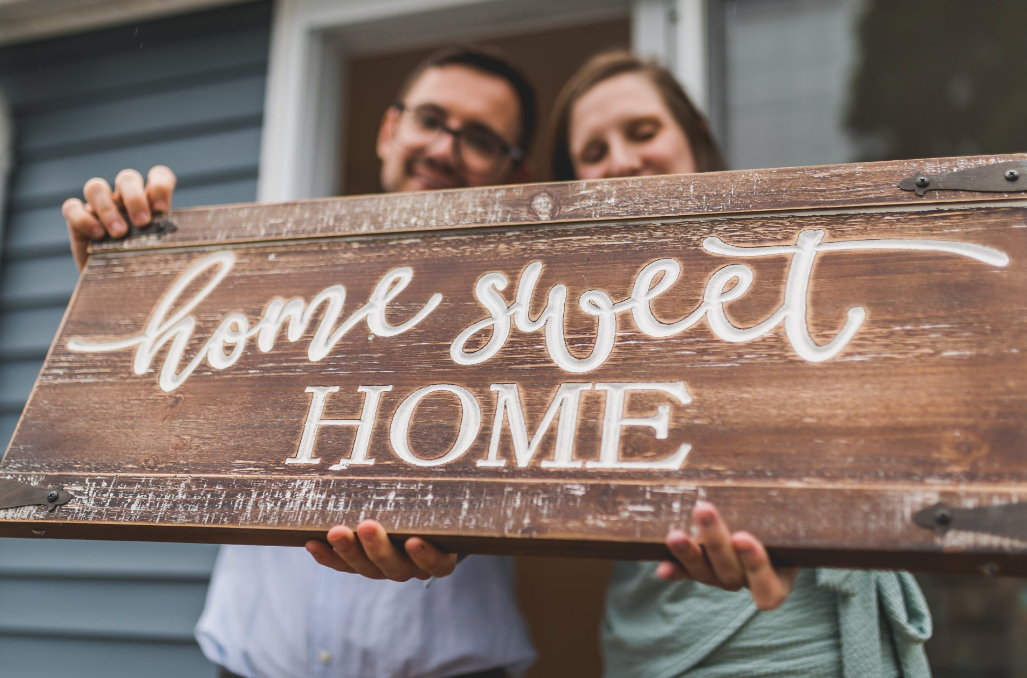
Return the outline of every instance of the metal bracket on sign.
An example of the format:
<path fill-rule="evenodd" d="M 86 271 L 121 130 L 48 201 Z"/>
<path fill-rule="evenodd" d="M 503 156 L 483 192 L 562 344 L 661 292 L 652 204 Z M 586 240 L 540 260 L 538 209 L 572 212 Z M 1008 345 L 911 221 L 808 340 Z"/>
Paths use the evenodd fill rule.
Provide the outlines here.
<path fill-rule="evenodd" d="M 62 488 L 55 489 L 39 487 L 12 480 L 0 478 L 0 510 L 29 506 L 45 506 L 51 512 L 55 511 L 57 507 L 66 504 L 75 497 Z"/>
<path fill-rule="evenodd" d="M 159 238 L 174 232 L 178 230 L 176 223 L 165 217 L 157 217 L 150 223 L 141 227 L 133 224 L 127 219 L 123 219 L 127 226 L 127 235 L 116 239 L 108 234 L 106 234 L 96 242 L 111 242 L 143 236 L 155 236 Z"/>
<path fill-rule="evenodd" d="M 913 515 L 913 522 L 920 527 L 934 530 L 940 537 L 952 530 L 989 534 L 1002 537 L 1027 540 L 1027 503 L 1018 503 L 968 508 L 951 507 L 943 503 L 922 509 Z"/>
<path fill-rule="evenodd" d="M 936 190 L 974 191 L 981 192 L 1014 192 L 1027 191 L 1027 161 L 1011 161 L 959 170 L 937 175 L 928 175 L 918 171 L 913 177 L 906 178 L 899 182 L 898 187 L 908 191 L 914 191 L 921 196 L 927 191 Z"/>

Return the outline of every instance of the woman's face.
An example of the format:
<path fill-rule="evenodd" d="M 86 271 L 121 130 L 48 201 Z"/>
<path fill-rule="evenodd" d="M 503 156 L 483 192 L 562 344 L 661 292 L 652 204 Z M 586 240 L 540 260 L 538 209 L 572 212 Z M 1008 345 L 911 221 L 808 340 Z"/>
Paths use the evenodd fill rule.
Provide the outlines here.
<path fill-rule="evenodd" d="M 570 154 L 578 179 L 589 179 L 684 173 L 696 172 L 694 158 L 687 137 L 672 115 L 659 92 L 649 79 L 641 73 L 626 73 L 603 80 L 579 98 L 572 107 L 569 128 Z"/>

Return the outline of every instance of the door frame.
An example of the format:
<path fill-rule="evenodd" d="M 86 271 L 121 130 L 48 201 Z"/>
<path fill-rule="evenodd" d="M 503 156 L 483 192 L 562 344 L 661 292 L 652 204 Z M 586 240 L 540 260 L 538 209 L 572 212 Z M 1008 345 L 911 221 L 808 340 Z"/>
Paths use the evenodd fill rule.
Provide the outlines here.
<path fill-rule="evenodd" d="M 261 144 L 257 199 L 264 203 L 330 196 L 341 182 L 341 130 L 346 103 L 343 98 L 347 56 L 403 50 L 460 38 L 485 39 L 523 32 L 587 23 L 625 15 L 632 19 L 632 47 L 642 55 L 657 58 L 671 67 L 703 108 L 707 109 L 708 75 L 706 0 L 469 0 L 276 0 L 273 16 L 269 69 Z"/>

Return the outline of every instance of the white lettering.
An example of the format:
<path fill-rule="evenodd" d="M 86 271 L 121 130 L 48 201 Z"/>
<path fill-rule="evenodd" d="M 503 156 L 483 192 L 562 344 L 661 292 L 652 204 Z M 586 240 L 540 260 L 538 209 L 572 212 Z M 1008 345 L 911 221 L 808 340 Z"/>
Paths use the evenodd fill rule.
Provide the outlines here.
<path fill-rule="evenodd" d="M 507 461 L 498 458 L 499 448 L 504 420 L 508 418 L 517 466 L 523 468 L 528 466 L 543 438 L 563 406 L 563 411 L 558 425 L 553 459 L 541 461 L 542 468 L 581 468 L 582 462 L 573 460 L 572 455 L 581 392 L 592 389 L 590 383 L 565 383 L 560 386 L 536 431 L 529 441 L 526 424 L 517 384 L 492 384 L 490 388 L 498 394 L 496 410 L 487 458 L 478 460 L 477 467 L 504 467 Z"/>
<path fill-rule="evenodd" d="M 654 391 L 670 395 L 683 405 L 692 400 L 683 382 L 642 383 L 562 383 L 530 439 L 517 384 L 491 384 L 490 389 L 497 394 L 497 404 L 487 457 L 476 462 L 477 467 L 502 468 L 507 461 L 498 457 L 504 422 L 509 422 L 517 468 L 529 467 L 554 420 L 559 416 L 553 458 L 541 460 L 539 467 L 546 469 L 580 469 L 676 470 L 681 467 L 692 446 L 684 443 L 670 456 L 654 461 L 620 459 L 620 439 L 625 426 L 645 426 L 653 429 L 657 440 L 667 439 L 670 425 L 670 405 L 658 404 L 656 414 L 646 417 L 630 417 L 625 414 L 627 392 L 632 391 Z M 482 425 L 481 409 L 474 395 L 466 388 L 450 384 L 435 384 L 420 388 L 409 394 L 398 407 L 389 426 L 390 443 L 399 460 L 418 467 L 442 466 L 461 458 L 473 445 Z M 321 426 L 356 426 L 357 432 L 351 455 L 328 468 L 334 471 L 361 465 L 373 465 L 376 461 L 367 456 L 382 394 L 392 391 L 393 385 L 362 386 L 356 390 L 365 394 L 360 419 L 325 419 L 324 412 L 328 396 L 339 392 L 340 386 L 309 386 L 304 390 L 312 395 L 300 442 L 295 455 L 284 460 L 286 464 L 318 464 L 322 459 L 314 453 Z M 414 412 L 423 399 L 437 392 L 455 394 L 462 409 L 457 439 L 451 447 L 435 458 L 426 459 L 414 453 L 410 446 L 409 436 Z M 573 458 L 581 394 L 594 388 L 607 394 L 600 441 L 599 459 L 585 462 Z"/>
<path fill-rule="evenodd" d="M 532 332 L 544 328 L 547 351 L 555 363 L 567 372 L 580 373 L 591 371 L 606 361 L 612 349 L 616 335 L 616 310 L 608 296 L 600 291 L 588 291 L 578 299 L 581 310 L 597 318 L 596 339 L 588 358 L 574 357 L 567 348 L 564 335 L 564 321 L 567 292 L 566 285 L 558 284 L 550 289 L 547 303 L 537 318 L 531 319 L 530 301 L 542 269 L 541 262 L 532 262 L 523 270 L 518 286 L 515 303 L 508 307 L 499 290 L 505 289 L 508 283 L 506 277 L 499 273 L 490 273 L 479 279 L 475 289 L 476 296 L 492 315 L 473 324 L 461 332 L 451 345 L 451 358 L 459 365 L 471 365 L 483 362 L 495 355 L 509 337 L 510 317 L 521 332 Z M 464 350 L 467 341 L 477 333 L 492 327 L 492 335 L 486 345 L 479 350 L 470 352 Z"/>
<path fill-rule="evenodd" d="M 550 289 L 547 303 L 535 320 L 530 317 L 529 304 L 542 271 L 542 262 L 531 262 L 522 272 L 513 303 L 508 306 L 501 292 L 509 284 L 504 274 L 493 272 L 481 277 L 474 294 L 490 315 L 464 329 L 451 344 L 451 358 L 459 365 L 480 364 L 498 353 L 510 335 L 510 317 L 520 332 L 533 332 L 544 328 L 547 353 L 556 365 L 570 373 L 585 373 L 602 365 L 611 353 L 616 335 L 616 315 L 629 310 L 639 330 L 650 337 L 669 337 L 688 330 L 704 317 L 715 336 L 727 342 L 748 342 L 764 336 L 783 323 L 788 341 L 800 359 L 818 363 L 834 357 L 849 344 L 868 315 L 864 307 L 850 307 L 843 326 L 827 344 L 816 344 L 808 330 L 808 300 L 810 281 L 816 256 L 822 252 L 877 250 L 935 251 L 968 257 L 999 268 L 1008 265 L 1009 257 L 1001 251 L 976 244 L 951 241 L 903 239 L 858 240 L 823 243 L 824 230 L 802 230 L 794 245 L 740 247 L 726 244 L 718 237 L 704 238 L 702 247 L 712 254 L 740 257 L 791 255 L 783 304 L 770 317 L 749 328 L 736 327 L 728 318 L 723 306 L 747 293 L 754 279 L 751 268 L 742 264 L 727 265 L 714 272 L 707 281 L 702 303 L 684 318 L 669 324 L 655 318 L 649 303 L 672 286 L 680 274 L 680 264 L 671 258 L 652 261 L 637 274 L 630 297 L 616 304 L 601 290 L 588 290 L 579 297 L 580 309 L 597 318 L 596 339 L 589 357 L 578 359 L 565 346 L 563 328 L 568 288 L 560 283 Z M 476 333 L 492 328 L 492 335 L 484 348 L 466 352 L 465 345 Z"/>
<path fill-rule="evenodd" d="M 107 341 L 96 341 L 74 337 L 66 344 L 70 350 L 82 352 L 104 352 L 136 347 L 133 369 L 135 374 L 142 375 L 148 370 L 157 353 L 166 343 L 170 344 L 157 381 L 163 391 L 172 391 L 181 386 L 206 358 L 212 368 L 219 370 L 232 366 L 243 354 L 247 339 L 256 334 L 258 350 L 269 352 L 284 322 L 288 318 L 287 339 L 292 343 L 302 337 L 319 307 L 325 303 L 326 308 L 308 348 L 308 359 L 315 363 L 327 356 L 343 336 L 361 321 L 365 321 L 371 332 L 384 337 L 396 336 L 420 323 L 441 303 L 442 294 L 432 294 L 423 307 L 408 320 L 398 325 L 390 325 L 385 318 L 386 306 L 409 285 L 413 275 L 411 267 L 399 267 L 388 272 L 378 281 L 367 302 L 336 329 L 332 330 L 342 314 L 346 293 L 342 284 L 331 285 L 320 292 L 305 306 L 301 298 L 293 298 L 287 302 L 277 297 L 266 305 L 263 317 L 251 328 L 246 317 L 236 312 L 226 316 L 195 356 L 179 371 L 185 350 L 196 326 L 196 318 L 188 314 L 218 286 L 234 265 L 235 255 L 231 250 L 225 250 L 208 255 L 195 263 L 171 286 L 155 308 L 143 332 L 127 338 Z M 169 311 L 189 285 L 205 271 L 216 267 L 216 272 L 198 292 L 168 318 Z M 225 354 L 226 345 L 231 345 L 233 350 Z"/>
<path fill-rule="evenodd" d="M 645 426 L 653 428 L 657 439 L 662 440 L 668 437 L 670 406 L 665 404 L 660 404 L 655 415 L 648 417 L 631 418 L 624 415 L 626 391 L 658 391 L 671 395 L 684 405 L 692 401 L 683 382 L 668 383 L 596 383 L 595 390 L 607 392 L 599 459 L 587 461 L 586 468 L 650 470 L 654 469 L 677 470 L 682 466 L 692 446 L 683 443 L 671 456 L 654 461 L 622 460 L 619 456 L 621 431 L 624 426 Z"/>
<path fill-rule="evenodd" d="M 368 447 L 377 414 L 378 406 L 382 393 L 392 391 L 392 386 L 362 386 L 356 389 L 365 395 L 362 411 L 359 419 L 323 419 L 323 412 L 328 395 L 339 391 L 339 386 L 329 387 L 310 386 L 304 390 L 312 395 L 311 402 L 298 449 L 295 455 L 285 460 L 285 464 L 318 464 L 321 458 L 313 456 L 317 434 L 321 426 L 357 426 L 357 434 L 350 457 L 341 459 L 337 464 L 331 466 L 329 470 L 341 470 L 351 465 L 373 465 L 375 460 L 367 458 Z"/>
<path fill-rule="evenodd" d="M 583 292 L 576 302 L 581 311 L 596 319 L 595 338 L 588 356 L 578 358 L 567 345 L 564 327 L 568 301 L 567 285 L 555 284 L 549 289 L 543 309 L 533 318 L 530 305 L 543 270 L 542 262 L 530 262 L 521 273 L 511 304 L 503 295 L 509 280 L 500 272 L 488 272 L 476 281 L 474 294 L 488 315 L 463 329 L 449 346 L 453 362 L 467 366 L 483 363 L 499 353 L 508 340 L 513 326 L 523 333 L 543 331 L 546 351 L 555 365 L 568 373 L 585 374 L 604 364 L 612 353 L 617 334 L 617 315 L 629 312 L 642 335 L 656 338 L 671 337 L 688 330 L 704 318 L 713 335 L 726 342 L 749 342 L 765 336 L 781 325 L 796 355 L 807 362 L 821 362 L 837 356 L 853 339 L 867 318 L 867 310 L 857 305 L 848 309 L 844 323 L 830 340 L 818 345 L 809 330 L 809 289 L 817 254 L 828 252 L 881 250 L 938 252 L 967 257 L 999 268 L 1008 265 L 1009 257 L 999 250 L 971 243 L 920 239 L 888 239 L 824 242 L 824 230 L 802 230 L 794 244 L 744 247 L 726 244 L 719 237 L 706 237 L 701 245 L 710 254 L 734 257 L 790 256 L 783 301 L 767 318 L 750 327 L 737 327 L 729 318 L 725 306 L 747 294 L 755 279 L 751 268 L 741 263 L 722 266 L 707 278 L 701 303 L 678 321 L 664 322 L 656 317 L 650 304 L 680 280 L 681 264 L 670 257 L 649 262 L 636 276 L 629 297 L 616 303 L 606 292 L 594 289 Z M 255 325 L 242 313 L 227 313 L 195 355 L 186 361 L 185 353 L 198 323 L 192 312 L 226 278 L 236 259 L 233 250 L 212 253 L 196 261 L 167 291 L 154 308 L 142 332 L 126 338 L 99 340 L 72 337 L 66 346 L 72 351 L 103 352 L 135 348 L 133 370 L 138 376 L 148 372 L 158 353 L 168 345 L 157 379 L 160 389 L 173 392 L 205 361 L 216 371 L 234 366 L 245 353 L 247 340 L 255 336 L 258 351 L 269 352 L 284 326 L 288 342 L 300 340 L 318 313 L 322 313 L 307 349 L 307 358 L 314 363 L 327 357 L 346 334 L 363 322 L 374 336 L 394 337 L 420 324 L 440 305 L 443 295 L 435 293 L 406 321 L 393 325 L 386 320 L 388 306 L 411 284 L 414 270 L 406 265 L 389 270 L 379 279 L 365 303 L 342 321 L 347 289 L 339 283 L 324 288 L 307 303 L 301 298 L 272 298 Z M 483 332 L 491 333 L 485 345 L 471 351 L 466 345 Z M 209 278 L 190 299 L 180 299 L 203 275 Z M 514 417 L 511 396 L 500 394 L 506 412 Z M 529 440 L 521 451 L 531 457 Z"/>
<path fill-rule="evenodd" d="M 395 453 L 403 460 L 418 467 L 431 467 L 446 464 L 458 458 L 468 450 L 473 443 L 480 429 L 482 420 L 480 408 L 474 396 L 465 388 L 449 384 L 437 384 L 420 388 L 409 395 L 401 404 L 394 415 L 390 428 L 390 440 Z M 462 409 L 460 429 L 455 443 L 445 454 L 433 459 L 424 459 L 413 454 L 409 446 L 408 433 L 413 412 L 419 402 L 426 396 L 439 391 L 455 394 L 458 398 Z"/>

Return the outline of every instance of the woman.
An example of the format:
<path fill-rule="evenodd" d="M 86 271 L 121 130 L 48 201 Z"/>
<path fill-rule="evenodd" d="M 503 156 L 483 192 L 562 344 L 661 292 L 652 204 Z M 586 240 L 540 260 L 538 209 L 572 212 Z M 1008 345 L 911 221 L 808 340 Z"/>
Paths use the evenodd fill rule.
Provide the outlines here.
<path fill-rule="evenodd" d="M 713 506 L 699 502 L 692 516 L 700 531 L 696 542 L 679 530 L 668 535 L 667 544 L 676 561 L 660 563 L 618 562 L 609 586 L 603 630 L 604 673 L 612 678 L 709 678 L 725 676 L 802 676 L 858 678 L 918 678 L 931 675 L 922 646 L 932 630 L 928 609 L 915 580 L 907 573 L 834 570 L 773 570 L 760 542 L 746 533 L 731 534 Z M 553 168 L 555 179 L 564 180 L 713 171 L 724 169 L 723 159 L 706 122 L 668 70 L 618 50 L 593 57 L 567 84 L 558 98 L 553 117 Z"/>

